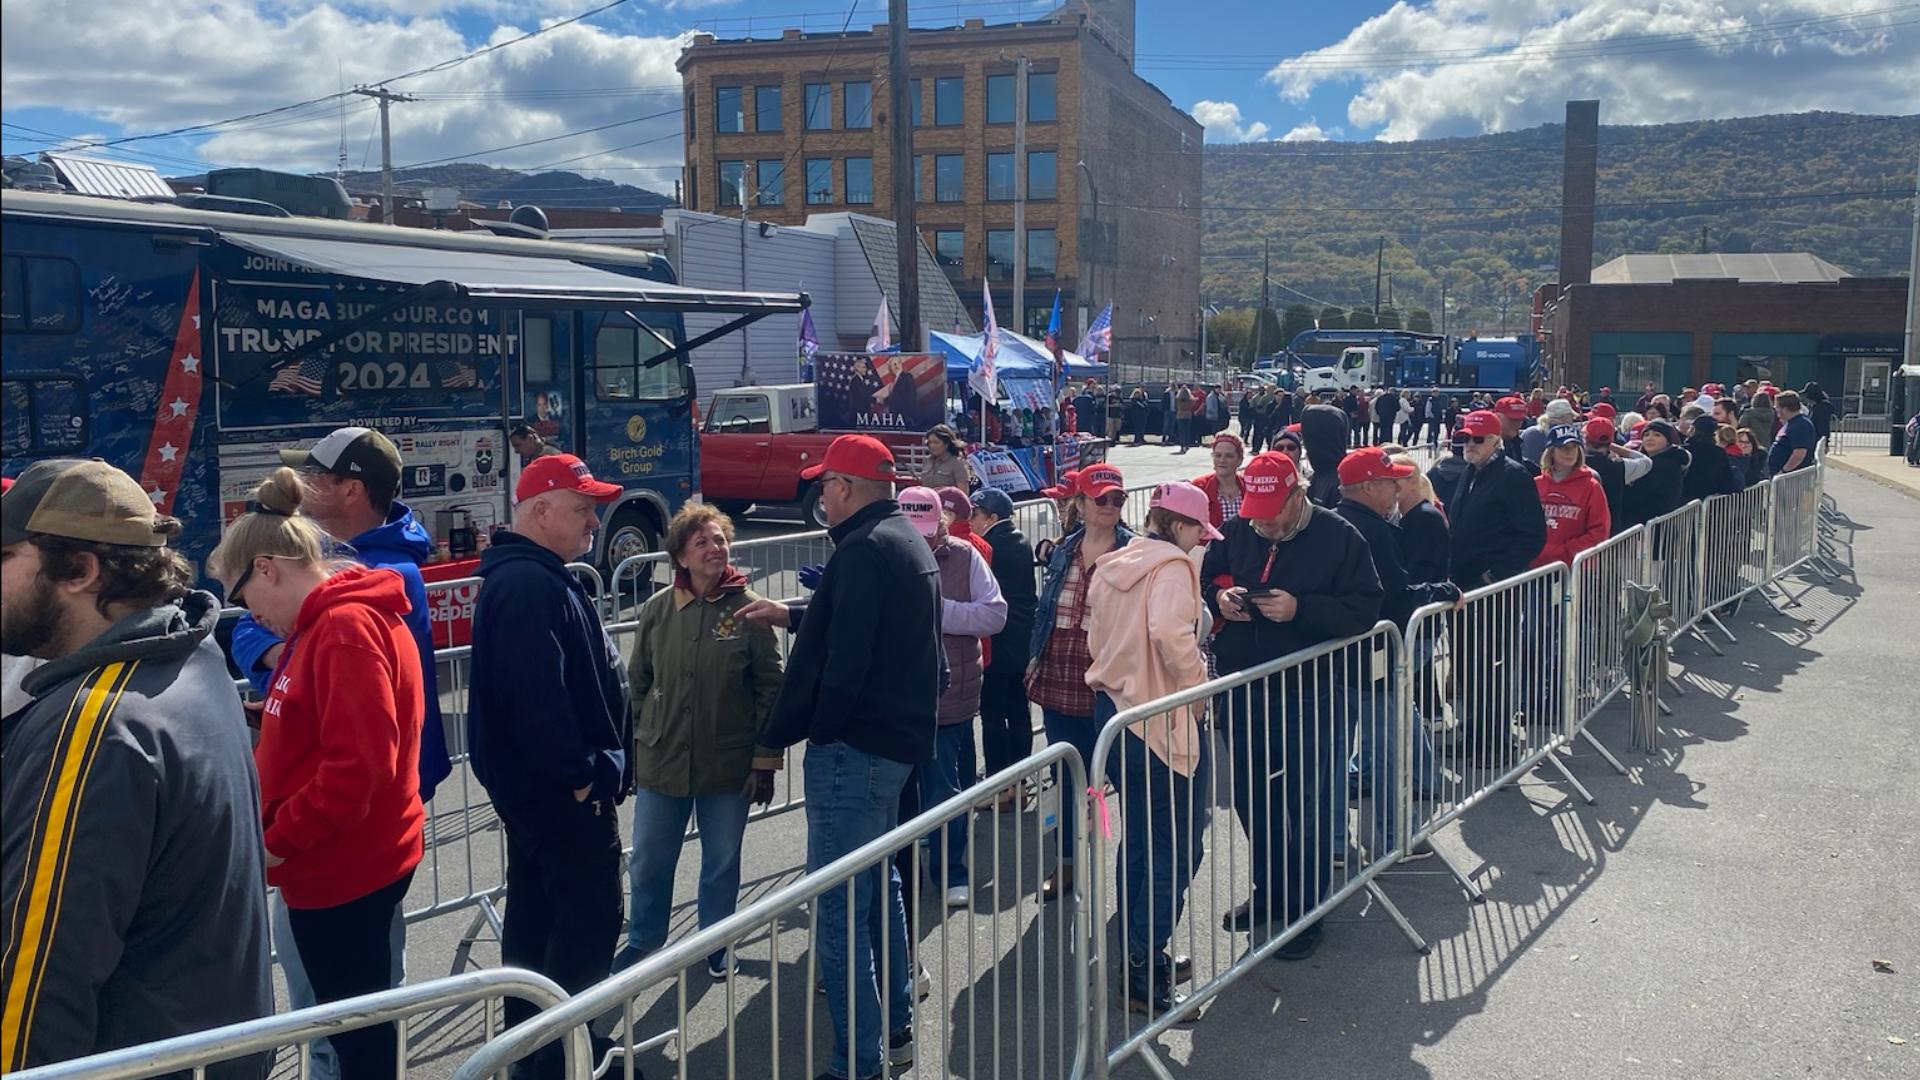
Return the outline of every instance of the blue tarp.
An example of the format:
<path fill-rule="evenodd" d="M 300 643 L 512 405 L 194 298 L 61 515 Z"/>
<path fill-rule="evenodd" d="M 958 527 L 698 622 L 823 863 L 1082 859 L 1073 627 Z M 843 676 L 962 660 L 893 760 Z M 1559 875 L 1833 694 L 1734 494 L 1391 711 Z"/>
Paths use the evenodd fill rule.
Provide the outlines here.
<path fill-rule="evenodd" d="M 1003 379 L 1028 378 L 1050 379 L 1052 374 L 1052 357 L 1043 343 L 1001 328 L 999 332 L 1000 349 L 996 364 L 997 375 Z M 946 356 L 948 380 L 963 380 L 973 371 L 985 334 L 962 335 L 933 331 L 930 335 L 933 345 Z M 1106 373 L 1108 365 L 1089 361 L 1071 352 L 1063 352 L 1068 376 L 1099 377 Z"/>

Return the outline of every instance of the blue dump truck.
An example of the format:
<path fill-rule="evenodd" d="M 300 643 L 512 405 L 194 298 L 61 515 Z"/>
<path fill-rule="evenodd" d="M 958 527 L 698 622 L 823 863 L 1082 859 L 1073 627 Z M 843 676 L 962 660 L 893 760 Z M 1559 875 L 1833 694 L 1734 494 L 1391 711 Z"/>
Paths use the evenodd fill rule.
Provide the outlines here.
<path fill-rule="evenodd" d="M 392 437 L 406 464 L 402 495 L 425 527 L 457 557 L 477 533 L 510 520 L 510 496 L 519 463 L 508 447 L 508 432 L 523 422 L 627 491 L 606 509 L 595 558 L 604 565 L 656 547 L 666 521 L 696 491 L 698 471 L 691 350 L 771 314 L 797 312 L 808 303 L 800 293 L 726 292 L 678 286 L 671 266 L 658 255 L 538 239 L 420 230 L 308 218 L 255 216 L 182 207 L 10 190 L 1 195 L 4 313 L 0 315 L 0 457 L 9 476 L 49 456 L 100 457 L 136 476 L 161 509 L 184 520 L 183 551 L 201 561 L 283 447 L 306 445 L 334 427 L 360 423 Z M 716 329 L 688 341 L 682 317 L 690 311 L 724 316 Z"/>
<path fill-rule="evenodd" d="M 1402 330 L 1308 330 L 1297 335 L 1272 366 L 1289 370 L 1308 391 L 1337 391 L 1352 387 L 1384 386 L 1509 391 L 1526 389 L 1533 384 L 1538 356 L 1537 342 L 1531 337 L 1491 339 L 1473 338 L 1460 339 Z"/>

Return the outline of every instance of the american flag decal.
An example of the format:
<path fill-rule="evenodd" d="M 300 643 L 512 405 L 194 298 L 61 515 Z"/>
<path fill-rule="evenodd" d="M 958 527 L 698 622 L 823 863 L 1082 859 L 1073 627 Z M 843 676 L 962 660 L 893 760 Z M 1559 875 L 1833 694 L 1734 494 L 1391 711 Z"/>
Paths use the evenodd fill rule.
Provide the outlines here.
<path fill-rule="evenodd" d="M 301 393 L 317 396 L 323 392 L 322 378 L 330 359 L 324 352 L 317 352 L 306 357 L 296 366 L 288 366 L 278 371 L 268 387 L 270 391 Z"/>
<path fill-rule="evenodd" d="M 471 389 L 478 385 L 476 374 L 472 366 L 457 360 L 444 358 L 435 361 L 440 388 L 446 389 Z"/>

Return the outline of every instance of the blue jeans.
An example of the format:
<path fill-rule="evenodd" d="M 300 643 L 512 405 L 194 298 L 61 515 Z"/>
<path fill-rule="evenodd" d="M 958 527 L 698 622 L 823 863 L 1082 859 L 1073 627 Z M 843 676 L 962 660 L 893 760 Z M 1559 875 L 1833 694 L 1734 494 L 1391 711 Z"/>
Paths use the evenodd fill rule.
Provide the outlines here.
<path fill-rule="evenodd" d="M 911 1025 L 913 1017 L 912 971 L 900 879 L 893 859 L 887 858 L 876 868 L 861 873 L 851 882 L 853 941 L 848 941 L 849 887 L 837 885 L 819 896 L 817 946 L 835 1040 L 827 1071 L 833 1075 L 867 1077 L 883 1072 L 886 1036 Z M 879 837 L 897 824 L 899 795 L 914 767 L 839 744 L 809 744 L 804 755 L 809 874 Z M 887 987 L 878 986 L 882 964 L 874 951 L 876 941 L 885 943 Z M 886 992 L 889 1013 L 883 1030 L 880 995 Z M 849 970 L 852 974 L 852 1001 L 847 997 Z"/>
<path fill-rule="evenodd" d="M 1289 925 L 1322 902 L 1331 878 L 1333 807 L 1338 773 L 1333 762 L 1346 752 L 1324 695 L 1302 694 L 1302 674 L 1296 670 L 1228 693 L 1224 712 L 1227 718 L 1226 746 L 1235 812 L 1248 836 L 1253 910 Z"/>
<path fill-rule="evenodd" d="M 960 793 L 973 783 L 975 746 L 972 719 L 964 723 L 937 726 L 934 759 L 917 767 L 921 808 L 930 808 Z M 926 838 L 929 844 L 938 846 L 941 832 L 945 833 L 944 878 L 940 870 L 941 862 L 932 862 L 929 867 L 935 883 L 943 888 L 970 886 L 968 855 L 969 816 L 963 815 L 948 822 L 943 830 L 937 829 Z M 941 858 L 936 846 L 935 859 Z"/>
<path fill-rule="evenodd" d="M 316 1005 L 316 996 L 295 942 L 286 904 L 278 890 L 272 893 L 271 915 L 273 940 L 277 958 L 287 982 L 290 1008 L 296 1010 Z M 321 1038 L 310 1042 L 310 1075 L 313 1080 L 340 1080 L 340 1071 L 337 1056 L 328 1040 Z M 395 912 L 389 931 L 392 960 L 391 987 L 403 985 L 405 977 L 405 959 L 404 950 L 406 933 L 403 903 Z"/>
<path fill-rule="evenodd" d="M 1088 772 L 1090 783 L 1099 783 L 1090 777 L 1094 766 L 1091 759 L 1100 728 L 1095 718 L 1072 716 L 1052 709 L 1042 708 L 1043 729 L 1049 746 L 1065 741 L 1077 749 Z M 1063 849 L 1061 861 L 1068 865 L 1075 863 L 1074 800 L 1086 798 L 1084 792 L 1063 792 L 1060 799 L 1060 826 Z M 1063 769 L 1058 781 L 1062 787 L 1068 782 Z"/>
<path fill-rule="evenodd" d="M 697 816 L 700 832 L 701 868 L 697 896 L 698 926 L 705 929 L 735 912 L 739 893 L 741 847 L 749 810 L 749 800 L 742 789 L 682 797 L 666 795 L 641 788 L 633 792 L 633 851 L 629 861 L 631 908 L 625 953 L 635 961 L 661 948 L 667 940 L 675 877 L 689 816 Z"/>
<path fill-rule="evenodd" d="M 1345 756 L 1348 787 L 1356 783 L 1368 794 L 1372 820 L 1362 832 L 1370 856 L 1389 850 L 1394 842 L 1398 808 L 1397 798 L 1398 740 L 1395 725 L 1397 698 L 1387 683 L 1374 683 L 1370 687 L 1342 690 L 1346 704 L 1339 714 L 1348 729 L 1359 728 L 1354 750 Z M 1431 740 L 1416 706 L 1413 718 L 1413 741 L 1412 792 L 1416 799 L 1432 793 L 1435 775 Z M 1348 840 L 1348 816 L 1342 808 L 1334 816 L 1333 852 L 1345 852 Z"/>
<path fill-rule="evenodd" d="M 1122 869 L 1119 885 L 1125 904 L 1128 956 L 1137 964 L 1146 964 L 1166 948 L 1182 910 L 1190 882 L 1204 854 L 1203 835 L 1208 811 L 1206 739 L 1201 739 L 1201 756 L 1192 777 L 1181 777 L 1151 752 L 1142 738 L 1123 733 L 1117 740 L 1117 769 L 1123 819 Z M 1101 693 L 1097 698 L 1095 720 L 1103 725 L 1117 713 L 1110 697 Z"/>

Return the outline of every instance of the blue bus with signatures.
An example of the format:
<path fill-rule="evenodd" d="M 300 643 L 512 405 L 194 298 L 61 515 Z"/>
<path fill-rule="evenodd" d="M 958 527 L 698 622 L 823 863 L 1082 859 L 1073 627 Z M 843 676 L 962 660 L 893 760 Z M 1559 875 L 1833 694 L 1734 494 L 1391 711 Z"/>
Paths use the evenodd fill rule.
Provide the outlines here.
<path fill-rule="evenodd" d="M 136 476 L 160 508 L 183 520 L 185 553 L 202 560 L 282 448 L 308 444 L 333 428 L 356 423 L 383 431 L 399 446 L 405 466 L 402 497 L 437 540 L 461 539 L 510 520 L 510 495 L 518 467 L 507 434 L 522 422 L 627 490 L 606 509 L 595 558 L 605 566 L 657 546 L 666 521 L 697 490 L 699 445 L 693 427 L 692 349 L 761 318 L 806 306 L 800 293 L 725 292 L 679 286 L 666 259 L 650 253 L 545 240 L 219 212 L 177 206 L 8 190 L 0 198 L 4 311 L 0 313 L 0 457 L 9 476 L 44 456 L 100 457 Z M 688 340 L 682 317 L 689 312 L 723 315 L 717 329 Z"/>

